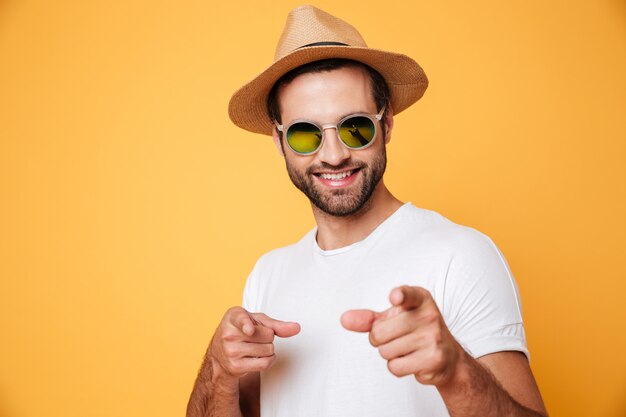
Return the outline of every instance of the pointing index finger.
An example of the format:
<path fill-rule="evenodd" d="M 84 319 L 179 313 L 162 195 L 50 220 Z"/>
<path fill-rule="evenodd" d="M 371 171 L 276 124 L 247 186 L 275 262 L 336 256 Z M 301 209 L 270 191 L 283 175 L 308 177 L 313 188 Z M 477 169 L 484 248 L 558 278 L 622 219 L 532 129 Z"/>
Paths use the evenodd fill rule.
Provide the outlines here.
<path fill-rule="evenodd" d="M 340 321 L 343 327 L 349 330 L 357 332 L 370 332 L 373 323 L 379 315 L 375 312 L 370 310 L 361 309 L 359 310 L 349 310 L 343 313 L 340 319 Z"/>
<path fill-rule="evenodd" d="M 253 313 L 252 316 L 255 323 L 263 326 L 273 330 L 276 335 L 280 337 L 290 337 L 299 333 L 300 331 L 300 327 L 299 323 L 293 322 L 288 322 L 272 318 L 263 313 Z"/>

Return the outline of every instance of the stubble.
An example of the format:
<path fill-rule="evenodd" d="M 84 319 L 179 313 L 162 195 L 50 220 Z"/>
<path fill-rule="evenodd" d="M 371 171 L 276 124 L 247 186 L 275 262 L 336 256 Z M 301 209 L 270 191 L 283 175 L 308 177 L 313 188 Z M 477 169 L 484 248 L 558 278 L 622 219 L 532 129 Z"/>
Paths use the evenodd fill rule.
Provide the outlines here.
<path fill-rule="evenodd" d="M 371 197 L 377 185 L 383 176 L 386 168 L 386 150 L 384 145 L 381 150 L 369 165 L 362 161 L 348 160 L 339 166 L 333 166 L 323 163 L 319 165 L 309 167 L 304 174 L 294 167 L 285 159 L 286 167 L 292 183 L 308 197 L 312 204 L 325 213 L 333 216 L 342 217 L 353 215 L 357 213 L 364 207 Z M 339 171 L 345 168 L 359 168 L 358 175 L 362 176 L 361 181 L 361 186 L 356 189 L 348 188 L 329 189 L 322 186 L 312 173 L 324 169 L 329 169 L 335 171 Z"/>

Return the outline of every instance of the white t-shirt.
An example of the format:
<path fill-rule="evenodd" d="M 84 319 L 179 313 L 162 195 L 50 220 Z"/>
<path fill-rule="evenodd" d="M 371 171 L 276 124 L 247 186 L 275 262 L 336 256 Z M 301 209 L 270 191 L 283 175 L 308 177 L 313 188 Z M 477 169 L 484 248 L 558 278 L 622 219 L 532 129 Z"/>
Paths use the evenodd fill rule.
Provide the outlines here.
<path fill-rule="evenodd" d="M 448 416 L 446 408 L 436 388 L 419 384 L 413 376 L 398 378 L 388 371 L 386 362 L 369 342 L 367 333 L 350 332 L 340 325 L 340 315 L 347 310 L 361 308 L 382 311 L 390 307 L 389 294 L 394 287 L 402 285 L 421 286 L 431 292 L 450 331 L 467 352 L 475 358 L 498 351 L 515 350 L 528 354 L 522 320 L 518 288 L 502 255 L 490 239 L 476 230 L 455 224 L 437 213 L 406 203 L 363 240 L 342 248 L 326 251 L 317 246 L 315 228 L 295 244 L 272 251 L 261 257 L 248 278 L 244 291 L 243 307 L 250 312 L 262 312 L 276 319 L 301 323 L 301 333 L 289 338 L 274 338 L 276 361 L 270 369 L 261 373 L 261 416 L 266 417 L 315 417 Z"/>

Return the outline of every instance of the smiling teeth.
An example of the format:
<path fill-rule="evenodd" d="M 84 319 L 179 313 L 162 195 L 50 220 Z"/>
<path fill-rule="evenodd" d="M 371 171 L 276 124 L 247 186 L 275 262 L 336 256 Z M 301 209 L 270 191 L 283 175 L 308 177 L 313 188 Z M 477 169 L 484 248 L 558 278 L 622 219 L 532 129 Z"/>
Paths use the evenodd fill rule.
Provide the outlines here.
<path fill-rule="evenodd" d="M 324 173 L 320 174 L 320 177 L 329 180 L 340 180 L 345 178 L 352 174 L 352 171 L 348 171 L 343 173 L 335 174 L 328 174 Z"/>

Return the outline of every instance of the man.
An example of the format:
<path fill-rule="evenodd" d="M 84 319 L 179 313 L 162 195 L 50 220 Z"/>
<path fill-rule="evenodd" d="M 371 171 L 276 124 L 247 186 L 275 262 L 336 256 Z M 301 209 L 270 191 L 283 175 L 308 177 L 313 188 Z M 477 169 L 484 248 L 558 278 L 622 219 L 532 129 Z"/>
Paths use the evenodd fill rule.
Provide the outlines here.
<path fill-rule="evenodd" d="M 517 287 L 502 256 L 490 239 L 474 230 L 454 224 L 437 214 L 397 200 L 382 181 L 386 163 L 385 147 L 391 139 L 395 115 L 417 101 L 425 91 L 428 81 L 418 63 L 403 55 L 368 48 L 354 27 L 312 6 L 301 6 L 290 13 L 272 65 L 232 97 L 229 110 L 234 124 L 254 132 L 271 134 L 293 183 L 310 199 L 317 227 L 293 245 L 267 253 L 257 263 L 246 283 L 243 306 L 227 310 L 210 344 L 188 405 L 187 416 L 546 416 L 546 412 L 528 362 Z"/>

